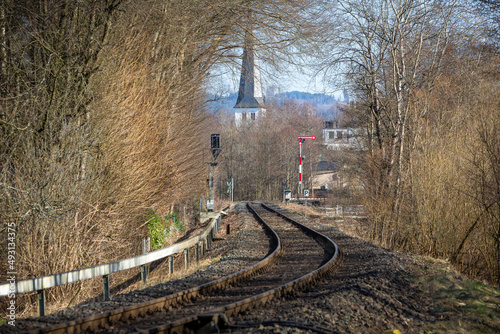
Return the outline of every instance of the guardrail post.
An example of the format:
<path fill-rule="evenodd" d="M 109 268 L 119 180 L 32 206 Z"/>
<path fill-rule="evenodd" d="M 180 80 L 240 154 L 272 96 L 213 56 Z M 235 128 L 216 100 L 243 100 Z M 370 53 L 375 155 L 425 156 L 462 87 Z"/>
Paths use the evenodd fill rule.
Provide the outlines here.
<path fill-rule="evenodd" d="M 110 275 L 104 275 L 103 278 L 103 299 L 106 301 L 110 299 L 109 276 Z"/>
<path fill-rule="evenodd" d="M 38 315 L 40 316 L 44 316 L 45 314 L 45 291 L 43 288 L 42 290 L 38 290 L 37 295 L 37 299 Z"/>
<path fill-rule="evenodd" d="M 173 274 L 174 272 L 174 259 L 172 255 L 168 257 L 169 274 Z"/>
<path fill-rule="evenodd" d="M 147 273 L 148 269 L 146 264 L 142 265 L 141 266 L 141 279 L 143 283 L 146 283 L 147 277 Z"/>
<path fill-rule="evenodd" d="M 184 255 L 185 269 L 188 269 L 189 265 L 189 250 L 187 247 L 184 251 Z"/>
<path fill-rule="evenodd" d="M 196 243 L 195 248 L 195 258 L 197 264 L 199 261 L 199 243 Z"/>
<path fill-rule="evenodd" d="M 204 249 L 205 247 L 205 242 L 206 241 L 202 240 L 200 245 L 201 247 L 201 256 L 203 256 L 205 251 Z"/>

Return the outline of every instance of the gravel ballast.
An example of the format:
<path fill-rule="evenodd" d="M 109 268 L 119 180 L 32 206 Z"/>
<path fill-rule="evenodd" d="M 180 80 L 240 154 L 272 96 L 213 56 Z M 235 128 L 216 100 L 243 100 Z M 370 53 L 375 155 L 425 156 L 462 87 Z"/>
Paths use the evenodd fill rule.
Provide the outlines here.
<path fill-rule="evenodd" d="M 473 299 L 464 299 L 463 294 L 451 295 L 458 290 L 465 291 L 470 281 L 457 273 L 444 261 L 430 259 L 410 254 L 391 252 L 359 238 L 345 234 L 338 227 L 338 221 L 322 217 L 321 221 L 315 218 L 302 222 L 328 236 L 338 245 L 342 255 L 339 266 L 331 275 L 313 287 L 273 302 L 270 306 L 229 319 L 231 327 L 226 332 L 261 333 L 382 333 L 389 330 L 399 330 L 404 333 L 500 333 L 500 290 L 484 284 L 474 289 Z M 221 229 L 207 256 L 206 266 L 200 266 L 196 271 L 185 276 L 156 284 L 146 288 L 116 295 L 108 302 L 94 301 L 85 305 L 81 305 L 41 318 L 18 319 L 14 328 L 5 324 L 0 327 L 0 332 L 21 332 L 38 327 L 42 324 L 54 324 L 88 314 L 97 313 L 156 298 L 201 284 L 239 270 L 260 260 L 267 254 L 269 242 L 263 230 L 246 210 L 243 202 L 232 206 L 229 217 L 223 219 Z M 475 314 L 471 305 L 477 305 L 479 300 L 482 304 Z M 225 235 L 226 224 L 231 224 L 231 234 Z M 355 220 L 348 224 L 356 224 Z"/>
<path fill-rule="evenodd" d="M 335 333 L 397 333 L 398 329 L 402 333 L 500 333 L 500 290 L 489 285 L 471 281 L 453 270 L 447 262 L 405 253 L 391 252 L 359 238 L 345 234 L 336 226 L 342 226 L 349 230 L 356 230 L 356 220 L 344 221 L 340 224 L 334 219 L 321 217 L 322 223 L 318 223 L 319 219 L 308 220 L 293 212 L 286 212 L 292 217 L 330 237 L 338 246 L 342 254 L 342 263 L 332 275 L 314 287 L 299 292 L 294 296 L 277 301 L 270 307 L 253 311 L 235 318 L 232 324 L 238 332 L 251 333 L 300 333 L 304 332 Z"/>

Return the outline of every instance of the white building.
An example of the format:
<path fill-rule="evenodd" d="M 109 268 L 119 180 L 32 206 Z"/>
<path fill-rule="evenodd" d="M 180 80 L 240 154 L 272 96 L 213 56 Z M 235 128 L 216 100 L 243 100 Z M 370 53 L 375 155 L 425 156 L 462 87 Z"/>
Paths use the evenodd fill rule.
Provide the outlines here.
<path fill-rule="evenodd" d="M 328 149 L 334 150 L 349 149 L 354 149 L 358 150 L 362 148 L 360 134 L 359 129 L 345 128 L 338 128 L 335 122 L 329 121 L 324 122 L 324 127 L 322 131 L 323 145 L 326 145 Z"/>

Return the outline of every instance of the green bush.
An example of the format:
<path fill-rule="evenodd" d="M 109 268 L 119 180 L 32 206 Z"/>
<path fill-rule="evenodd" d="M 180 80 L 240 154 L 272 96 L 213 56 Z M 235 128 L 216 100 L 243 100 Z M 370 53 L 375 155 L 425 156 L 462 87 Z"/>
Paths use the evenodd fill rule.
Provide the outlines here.
<path fill-rule="evenodd" d="M 148 213 L 147 219 L 148 221 L 148 235 L 150 239 L 151 244 L 151 248 L 153 251 L 165 247 L 165 239 L 170 236 L 172 226 L 179 232 L 184 232 L 185 228 L 184 224 L 179 218 L 178 213 L 169 214 L 164 217 L 160 216 L 153 210 Z"/>
<path fill-rule="evenodd" d="M 165 243 L 165 239 L 170 233 L 170 226 L 166 224 L 165 220 L 160 217 L 155 211 L 151 211 L 148 215 L 148 235 L 150 239 L 151 245 L 151 250 L 156 250 L 164 247 Z"/>
<path fill-rule="evenodd" d="M 179 219 L 179 214 L 175 212 L 166 216 L 165 217 L 166 220 L 171 220 L 175 228 L 180 232 L 184 232 L 185 231 L 185 227 L 183 222 Z"/>

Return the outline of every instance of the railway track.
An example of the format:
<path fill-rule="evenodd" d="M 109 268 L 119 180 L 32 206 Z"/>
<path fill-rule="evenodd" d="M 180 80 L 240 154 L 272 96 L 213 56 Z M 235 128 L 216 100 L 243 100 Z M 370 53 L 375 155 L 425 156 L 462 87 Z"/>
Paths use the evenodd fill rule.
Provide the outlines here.
<path fill-rule="evenodd" d="M 280 208 L 259 203 L 253 203 L 247 205 L 267 231 L 270 239 L 270 248 L 267 256 L 259 262 L 250 267 L 233 274 L 202 285 L 161 298 L 134 306 L 75 320 L 55 326 L 31 331 L 31 333 L 69 333 L 85 331 L 127 333 L 131 332 L 154 333 L 177 333 L 221 328 L 229 325 L 229 320 L 240 313 L 269 303 L 274 299 L 289 295 L 315 282 L 333 269 L 338 252 L 336 245 L 328 238 L 275 211 Z"/>

